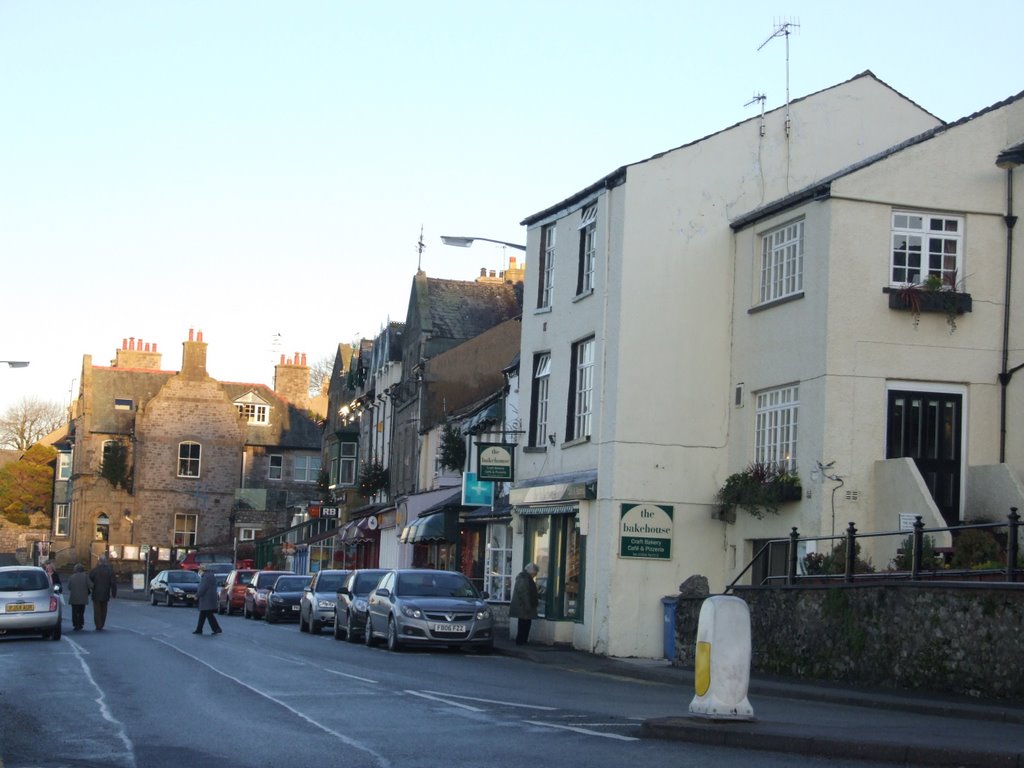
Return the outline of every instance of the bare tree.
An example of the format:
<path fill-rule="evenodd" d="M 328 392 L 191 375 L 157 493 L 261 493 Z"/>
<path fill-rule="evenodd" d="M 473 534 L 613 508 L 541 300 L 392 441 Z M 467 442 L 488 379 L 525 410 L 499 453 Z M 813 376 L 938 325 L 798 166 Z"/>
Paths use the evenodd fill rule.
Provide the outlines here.
<path fill-rule="evenodd" d="M 335 355 L 327 355 L 316 361 L 310 365 L 310 396 L 314 397 L 320 394 L 324 380 L 329 380 L 332 375 L 335 359 Z"/>
<path fill-rule="evenodd" d="M 51 432 L 67 422 L 66 407 L 57 402 L 40 400 L 30 397 L 24 397 L 21 401 L 9 407 L 0 418 L 0 447 L 24 451 Z"/>

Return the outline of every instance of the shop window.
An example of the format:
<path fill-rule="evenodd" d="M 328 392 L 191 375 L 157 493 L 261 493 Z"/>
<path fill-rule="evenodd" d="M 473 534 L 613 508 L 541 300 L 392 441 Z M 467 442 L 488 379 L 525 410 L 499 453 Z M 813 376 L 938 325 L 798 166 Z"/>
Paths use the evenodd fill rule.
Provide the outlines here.
<path fill-rule="evenodd" d="M 503 602 L 511 601 L 512 580 L 515 575 L 512 570 L 512 529 L 510 525 L 496 523 L 488 526 L 487 545 L 485 556 L 485 570 L 486 574 L 485 587 L 489 594 L 489 600 Z"/>
<path fill-rule="evenodd" d="M 579 531 L 578 515 L 540 515 L 525 517 L 525 552 L 526 562 L 535 562 L 539 569 L 537 580 L 540 602 L 538 613 L 539 618 L 581 621 L 583 610 L 583 541 Z"/>

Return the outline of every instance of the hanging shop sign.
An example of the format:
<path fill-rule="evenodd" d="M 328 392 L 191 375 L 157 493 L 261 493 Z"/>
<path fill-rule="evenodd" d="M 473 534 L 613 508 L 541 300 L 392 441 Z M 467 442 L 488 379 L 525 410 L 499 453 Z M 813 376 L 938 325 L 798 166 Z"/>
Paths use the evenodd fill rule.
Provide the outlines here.
<path fill-rule="evenodd" d="M 477 443 L 477 479 L 498 482 L 509 482 L 514 481 L 514 466 L 515 444 L 501 443 Z"/>
<path fill-rule="evenodd" d="M 463 482 L 461 502 L 463 506 L 493 506 L 494 500 L 494 482 L 480 480 L 475 473 L 465 472 L 463 476 Z"/>
<path fill-rule="evenodd" d="M 673 507 L 666 505 L 644 504 L 630 504 L 622 503 L 620 515 L 620 557 L 625 558 L 660 559 L 671 559 L 671 545 L 673 533 Z"/>

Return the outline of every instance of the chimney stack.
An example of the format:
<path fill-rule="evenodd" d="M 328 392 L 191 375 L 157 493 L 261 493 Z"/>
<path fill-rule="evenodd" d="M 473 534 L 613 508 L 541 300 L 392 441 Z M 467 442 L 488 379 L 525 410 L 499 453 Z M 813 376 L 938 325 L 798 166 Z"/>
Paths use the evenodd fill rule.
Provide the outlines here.
<path fill-rule="evenodd" d="M 274 385 L 275 392 L 296 406 L 304 409 L 309 407 L 310 370 L 306 363 L 306 353 L 295 352 L 293 357 L 289 359 L 282 353 L 280 365 L 275 366 Z"/>
<path fill-rule="evenodd" d="M 129 336 L 131 337 L 123 337 L 121 348 L 115 350 L 115 359 L 110 362 L 113 368 L 130 368 L 146 370 L 161 370 L 161 356 L 157 351 L 156 344 L 144 344 L 142 337 Z"/>
<path fill-rule="evenodd" d="M 183 348 L 182 365 L 180 374 L 183 378 L 194 379 L 202 379 L 207 378 L 206 363 L 207 344 L 202 341 L 202 330 L 196 335 L 190 327 L 188 341 L 183 342 Z"/>

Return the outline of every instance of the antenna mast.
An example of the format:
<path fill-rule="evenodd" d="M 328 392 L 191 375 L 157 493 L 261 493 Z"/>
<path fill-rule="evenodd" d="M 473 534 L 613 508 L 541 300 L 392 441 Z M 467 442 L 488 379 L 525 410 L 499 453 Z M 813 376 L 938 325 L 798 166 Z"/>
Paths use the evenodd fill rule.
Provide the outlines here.
<path fill-rule="evenodd" d="M 419 240 L 417 244 L 418 259 L 417 268 L 417 273 L 422 272 L 421 268 L 422 254 L 426 247 L 423 236 L 423 225 L 421 225 L 421 230 Z"/>
<path fill-rule="evenodd" d="M 786 55 L 786 107 L 785 130 L 787 137 L 789 136 L 791 123 L 790 116 L 790 93 L 789 62 L 790 58 L 789 51 L 789 39 L 792 29 L 798 29 L 801 25 L 795 21 L 777 21 L 775 23 L 775 28 L 772 34 L 758 47 L 758 51 L 762 50 L 772 39 L 779 37 L 785 37 Z"/>
<path fill-rule="evenodd" d="M 766 95 L 761 93 L 752 96 L 751 100 L 747 102 L 744 106 L 749 106 L 756 102 L 760 102 L 760 106 L 761 112 L 759 132 L 760 136 L 764 137 L 766 132 L 764 118 Z"/>

